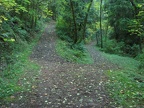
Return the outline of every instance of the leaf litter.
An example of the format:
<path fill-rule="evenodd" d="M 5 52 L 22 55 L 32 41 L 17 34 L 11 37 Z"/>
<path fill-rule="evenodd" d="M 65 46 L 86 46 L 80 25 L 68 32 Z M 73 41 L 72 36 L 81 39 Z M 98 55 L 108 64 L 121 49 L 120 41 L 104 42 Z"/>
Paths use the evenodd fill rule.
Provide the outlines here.
<path fill-rule="evenodd" d="M 104 58 L 99 51 L 94 48 L 94 44 L 86 45 L 86 48 L 89 52 L 94 60 L 94 64 L 78 64 L 69 62 L 65 60 L 56 54 L 55 48 L 56 42 L 57 37 L 55 31 L 55 22 L 51 22 L 45 30 L 37 46 L 35 47 L 33 52 L 30 58 L 31 60 L 32 61 L 38 63 L 41 67 L 40 76 L 37 76 L 33 79 L 37 81 L 34 85 L 31 85 L 32 90 L 29 91 L 25 93 L 20 93 L 22 99 L 20 99 L 6 107 L 9 108 L 114 108 L 116 107 L 111 104 L 112 103 L 110 98 L 109 95 L 105 89 L 105 83 L 108 79 L 106 77 L 104 73 L 105 71 L 113 69 L 117 67 Z M 11 98 L 15 98 L 15 95 L 14 97 Z M 28 81 L 27 84 L 29 83 Z"/>

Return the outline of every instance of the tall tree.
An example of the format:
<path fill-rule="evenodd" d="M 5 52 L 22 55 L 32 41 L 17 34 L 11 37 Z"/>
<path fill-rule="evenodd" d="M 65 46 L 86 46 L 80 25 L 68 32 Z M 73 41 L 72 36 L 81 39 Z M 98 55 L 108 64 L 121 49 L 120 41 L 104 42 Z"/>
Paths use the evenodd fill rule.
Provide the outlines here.
<path fill-rule="evenodd" d="M 75 44 L 78 40 L 77 39 L 77 28 L 76 17 L 74 7 L 73 2 L 74 1 L 70 0 L 70 4 L 72 16 L 72 18 L 74 25 L 74 42 Z"/>
<path fill-rule="evenodd" d="M 59 35 L 66 35 L 61 37 L 64 38 L 66 38 L 64 39 L 73 41 L 74 44 L 80 43 L 85 39 L 86 31 L 87 28 L 86 27 L 88 21 L 88 17 L 93 1 L 93 0 L 82 1 L 74 0 L 64 0 L 60 2 L 58 1 L 57 0 L 58 7 L 57 5 L 57 10 L 59 14 L 58 13 L 57 27 L 58 33 L 63 33 Z M 63 32 L 60 32 L 61 31 Z"/>
<path fill-rule="evenodd" d="M 40 21 L 40 18 L 45 18 L 43 17 L 50 13 L 47 7 L 48 7 L 48 1 L 46 0 L 8 0 L 0 0 L 0 56 L 3 54 L 1 53 L 10 52 L 6 55 L 3 55 L 8 58 L 9 58 L 8 54 L 11 54 L 11 50 L 12 52 L 16 44 L 21 43 L 24 41 L 29 41 L 32 39 L 33 39 L 31 35 L 28 34 L 32 33 L 32 31 L 36 30 L 38 21 Z M 13 42 L 8 42 L 11 41 Z M 1 57 L 0 58 L 1 60 Z"/>
<path fill-rule="evenodd" d="M 84 22 L 83 26 L 84 24 L 83 29 L 83 35 L 82 33 L 83 37 L 83 41 L 85 38 L 86 27 L 87 23 L 88 17 L 90 11 L 91 5 L 92 7 L 93 0 L 90 0 L 89 6 L 88 6 L 86 14 L 84 20 Z"/>
<path fill-rule="evenodd" d="M 100 0 L 100 31 L 101 43 L 101 48 L 103 48 L 103 42 L 102 29 L 102 0 Z"/>
<path fill-rule="evenodd" d="M 112 36 L 111 34 L 111 38 L 115 39 L 118 43 L 119 42 L 123 41 L 125 43 L 125 47 L 123 49 L 124 52 L 134 56 L 136 56 L 136 55 L 138 48 L 134 46 L 139 45 L 139 49 L 141 49 L 141 38 L 135 34 L 131 34 L 129 31 L 129 26 L 131 22 L 131 20 L 136 19 L 137 19 L 137 14 L 139 13 L 139 9 L 137 4 L 138 2 L 137 0 L 133 1 L 135 0 L 109 0 L 104 4 L 106 4 L 108 16 L 108 19 L 111 27 L 113 27 L 113 31 L 114 29 Z"/>

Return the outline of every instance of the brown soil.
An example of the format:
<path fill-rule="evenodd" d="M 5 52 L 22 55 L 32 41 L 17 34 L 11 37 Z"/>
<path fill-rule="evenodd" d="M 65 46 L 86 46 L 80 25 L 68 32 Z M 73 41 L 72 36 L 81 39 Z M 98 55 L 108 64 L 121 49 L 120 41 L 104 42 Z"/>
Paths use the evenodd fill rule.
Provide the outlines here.
<path fill-rule="evenodd" d="M 104 86 L 107 79 L 104 73 L 107 70 L 114 69 L 116 66 L 111 63 L 103 57 L 99 51 L 95 49 L 93 45 L 86 45 L 86 47 L 89 52 L 94 60 L 94 64 L 82 64 L 72 63 L 65 60 L 56 54 L 55 47 L 57 36 L 56 38 L 55 27 L 55 22 L 51 22 L 45 30 L 37 46 L 35 47 L 33 52 L 30 58 L 32 61 L 38 63 L 41 67 L 40 76 L 36 79 L 38 80 L 37 84 L 32 87 L 32 91 L 29 93 L 25 93 L 25 98 L 20 101 L 20 102 L 13 103 L 8 107 L 11 108 L 113 108 L 115 107 L 111 105 L 111 100 Z"/>

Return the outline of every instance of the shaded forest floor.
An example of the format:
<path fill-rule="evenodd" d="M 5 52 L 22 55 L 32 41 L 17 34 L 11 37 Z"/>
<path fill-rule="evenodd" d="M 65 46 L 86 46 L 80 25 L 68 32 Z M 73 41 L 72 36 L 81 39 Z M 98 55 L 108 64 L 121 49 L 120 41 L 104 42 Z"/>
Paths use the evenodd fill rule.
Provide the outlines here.
<path fill-rule="evenodd" d="M 94 64 L 84 64 L 72 63 L 65 60 L 56 54 L 55 48 L 57 37 L 55 31 L 55 22 L 51 22 L 45 30 L 40 40 L 34 50 L 30 58 L 32 62 L 38 63 L 40 65 L 41 69 L 39 73 L 40 75 L 37 77 L 35 77 L 36 82 L 33 84 L 31 92 L 20 94 L 18 94 L 25 98 L 23 98 L 18 101 L 14 102 L 10 104 L 9 108 L 115 108 L 107 92 L 105 87 L 105 83 L 108 79 L 106 77 L 104 73 L 108 70 L 117 69 L 117 66 L 113 64 L 102 56 L 100 51 L 96 50 L 93 44 L 87 45 L 86 44 L 86 48 L 94 60 Z M 5 106 L 2 107 L 5 108 Z"/>

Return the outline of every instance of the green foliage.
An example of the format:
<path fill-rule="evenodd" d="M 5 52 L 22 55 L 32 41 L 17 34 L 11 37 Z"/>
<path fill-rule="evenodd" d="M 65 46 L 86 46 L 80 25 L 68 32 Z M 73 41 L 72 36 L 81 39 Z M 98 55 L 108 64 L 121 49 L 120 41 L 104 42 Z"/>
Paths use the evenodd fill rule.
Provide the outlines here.
<path fill-rule="evenodd" d="M 26 83 L 29 81 L 24 81 L 25 85 L 18 85 L 19 81 L 22 76 L 24 76 L 24 71 L 26 75 L 29 71 L 32 71 L 28 74 L 34 74 L 30 76 L 35 75 L 39 67 L 35 64 L 30 62 L 29 60 L 29 56 L 31 52 L 34 43 L 31 42 L 34 41 L 38 38 L 38 34 L 36 38 L 34 35 L 36 34 L 35 31 L 37 32 L 40 31 L 38 27 L 40 25 L 39 21 L 52 14 L 50 10 L 49 11 L 47 7 L 48 5 L 46 0 L 41 1 L 39 0 L 30 1 L 32 0 L 10 0 L 12 1 L 6 0 L 0 0 L 0 105 L 3 99 L 5 99 L 10 96 L 15 94 L 17 92 L 24 91 L 26 87 L 27 88 L 30 88 L 25 86 L 31 86 Z"/>
<path fill-rule="evenodd" d="M 58 21 L 57 22 L 56 26 L 57 34 L 58 35 L 60 39 L 68 41 L 68 42 L 73 41 L 71 36 L 67 36 L 71 34 L 68 33 L 69 29 L 69 24 L 65 23 L 67 22 L 61 18 L 60 18 L 56 20 Z"/>
<path fill-rule="evenodd" d="M 118 42 L 119 42 L 123 41 L 126 46 L 127 47 L 122 49 L 124 53 L 128 53 L 127 54 L 134 57 L 141 52 L 142 48 L 141 46 L 142 42 L 143 28 L 142 18 L 143 20 L 142 14 L 139 14 L 143 12 L 142 5 L 142 3 L 138 1 L 126 0 L 120 1 L 122 0 L 111 0 L 106 2 L 105 3 L 105 8 L 107 13 L 108 19 L 108 21 L 110 25 L 113 29 L 113 32 L 110 37 L 112 38 L 110 39 L 114 39 Z M 139 45 L 139 48 L 136 47 Z"/>
<path fill-rule="evenodd" d="M 83 47 L 81 44 L 76 45 L 78 44 L 73 45 L 70 43 L 65 42 L 67 41 L 58 40 L 57 42 L 56 49 L 57 53 L 62 57 L 69 61 L 74 62 L 85 64 L 89 64 L 94 62 L 93 61 L 89 54 L 88 53 Z"/>
<path fill-rule="evenodd" d="M 85 43 L 89 43 L 93 40 L 95 36 L 95 32 L 93 28 L 89 27 L 88 27 L 86 31 L 86 37 L 84 41 Z"/>
<path fill-rule="evenodd" d="M 63 33 L 60 35 L 64 36 L 68 36 L 68 40 L 70 38 L 75 44 L 78 43 L 82 42 L 85 39 L 86 35 L 86 29 L 87 29 L 86 25 L 91 23 L 96 19 L 95 16 L 96 16 L 94 12 L 95 10 L 96 9 L 91 10 L 91 5 L 92 7 L 93 0 L 89 1 L 85 1 L 71 0 L 70 1 L 66 0 L 61 0 L 63 1 L 57 1 L 57 7 L 56 9 L 58 13 L 57 18 L 57 32 L 59 33 Z"/>
<path fill-rule="evenodd" d="M 35 77 L 39 74 L 38 71 L 40 67 L 36 64 L 30 61 L 29 57 L 31 53 L 33 47 L 35 46 L 41 35 L 41 32 L 37 33 L 39 34 L 33 33 L 33 35 L 37 35 L 35 37 L 31 43 L 27 43 L 26 41 L 21 41 L 20 43 L 16 42 L 10 42 L 12 41 L 7 42 L 9 43 L 7 50 L 1 50 L 3 51 L 0 56 L 1 56 L 0 59 L 2 65 L 5 65 L 4 68 L 1 66 L 0 67 L 1 71 L 0 69 L 0 104 L 1 106 L 2 102 L 6 101 L 6 102 L 15 100 L 17 99 L 14 95 L 18 93 L 19 92 L 23 92 L 30 91 L 32 86 L 32 84 L 35 80 Z M 11 96 L 15 98 L 14 99 L 12 98 L 11 97 Z"/>
<path fill-rule="evenodd" d="M 38 0 L 34 1 L 26 0 L 20 1 L 22 0 L 11 0 L 10 2 L 7 0 L 2 0 L 4 1 L 0 1 L 0 29 L 0 37 L 5 38 L 13 38 L 18 42 L 22 40 L 30 41 L 29 40 L 31 39 L 31 35 L 30 37 L 27 32 L 34 31 L 37 26 L 39 20 L 42 19 L 46 18 L 53 13 L 48 9 L 48 2 L 45 0 L 42 1 Z"/>
<path fill-rule="evenodd" d="M 20 79 L 21 77 L 22 79 L 23 74 L 27 72 L 31 71 L 31 75 L 33 72 L 33 75 L 39 74 L 35 72 L 39 71 L 37 70 L 39 69 L 37 65 L 29 61 L 29 55 L 31 54 L 32 46 L 34 45 L 30 44 L 32 45 L 25 44 L 27 45 L 25 47 L 21 45 L 17 45 L 16 49 L 14 51 L 13 49 L 13 54 L 10 56 L 9 57 L 13 63 L 8 64 L 5 70 L 1 72 L 0 73 L 0 98 L 4 100 L 5 99 L 10 96 L 13 95 L 18 92 L 27 90 L 29 88 L 25 89 L 26 88 L 24 87 L 28 85 L 21 85 L 18 84 Z M 22 47 L 23 49 L 20 52 L 20 50 Z M 2 100 L 1 101 L 2 103 Z"/>
<path fill-rule="evenodd" d="M 117 40 L 109 40 L 109 39 L 105 42 L 104 47 L 105 48 L 101 49 L 107 53 L 114 54 L 123 54 L 122 48 L 124 47 L 124 42 L 119 42 L 119 43 L 115 41 Z"/>
<path fill-rule="evenodd" d="M 135 44 L 132 45 L 134 46 L 126 45 L 123 41 L 119 42 L 115 41 L 117 40 L 111 39 L 107 39 L 105 42 L 103 50 L 102 48 L 101 50 L 107 53 L 114 54 L 116 54 L 126 56 L 135 57 L 139 54 L 140 50 L 139 45 Z"/>
<path fill-rule="evenodd" d="M 132 45 L 134 46 L 126 45 L 123 47 L 123 51 L 126 52 L 124 54 L 132 57 L 136 57 L 140 52 L 140 50 L 139 45 L 135 44 Z"/>
<path fill-rule="evenodd" d="M 115 55 L 104 54 L 105 57 L 109 59 L 112 63 L 116 64 L 120 67 L 119 68 L 118 70 L 109 70 L 107 73 L 109 80 L 106 85 L 107 85 L 109 92 L 111 96 L 115 101 L 115 102 L 118 106 L 119 107 L 124 107 L 141 108 L 144 104 L 143 105 L 144 97 L 144 75 L 140 74 L 140 70 L 138 70 L 138 65 L 139 67 L 140 62 L 128 57 L 122 57 Z"/>
<path fill-rule="evenodd" d="M 136 57 L 140 62 L 139 68 L 143 70 L 144 68 L 144 53 L 140 54 Z M 143 73 L 144 75 L 144 72 Z"/>
<path fill-rule="evenodd" d="M 129 31 L 131 34 L 132 35 L 142 36 L 144 26 L 143 28 L 143 26 L 138 20 L 134 19 L 130 21 L 129 22 L 129 26 L 130 30 Z"/>
<path fill-rule="evenodd" d="M 0 92 L 1 92 L 0 97 L 2 99 L 7 97 L 13 95 L 15 92 L 21 91 L 23 89 L 20 86 L 18 86 L 13 83 L 13 84 L 11 83 L 11 84 L 9 84 L 9 81 L 3 81 L 3 79 L 1 78 L 1 81 L 0 82 L 1 85 L 0 85 Z M 15 83 L 16 83 L 16 82 Z M 0 103 L 1 104 L 1 103 Z"/>

